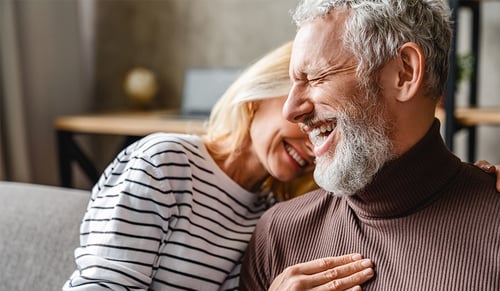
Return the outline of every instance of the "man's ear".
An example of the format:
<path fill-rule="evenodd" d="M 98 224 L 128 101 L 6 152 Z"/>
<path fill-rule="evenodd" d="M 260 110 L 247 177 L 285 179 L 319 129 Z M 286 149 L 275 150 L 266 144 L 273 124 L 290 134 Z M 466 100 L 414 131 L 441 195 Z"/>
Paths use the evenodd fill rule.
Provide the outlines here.
<path fill-rule="evenodd" d="M 397 98 L 398 101 L 405 102 L 409 100 L 415 96 L 421 87 L 424 78 L 425 64 L 425 57 L 421 47 L 415 43 L 410 42 L 405 44 L 399 49 L 399 53 L 397 57 L 397 61 L 399 73 L 397 79 L 397 88 L 399 92 Z"/>

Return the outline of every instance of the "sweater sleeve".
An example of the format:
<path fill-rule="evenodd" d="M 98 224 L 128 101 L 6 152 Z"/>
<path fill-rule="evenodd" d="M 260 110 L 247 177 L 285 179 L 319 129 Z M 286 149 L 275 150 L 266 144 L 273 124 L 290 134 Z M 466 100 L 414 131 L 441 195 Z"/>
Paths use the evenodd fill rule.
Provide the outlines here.
<path fill-rule="evenodd" d="M 272 221 L 273 207 L 266 212 L 264 214 L 258 222 L 243 258 L 240 279 L 240 290 L 247 290 L 251 291 L 260 290 L 268 290 L 272 282 L 270 276 L 270 267 L 272 263 L 273 254 L 271 253 L 270 236 Z"/>
<path fill-rule="evenodd" d="M 162 242 L 167 234 L 169 218 L 175 214 L 175 199 L 168 181 L 149 158 L 139 150 L 140 145 L 134 144 L 120 153 L 104 172 L 99 181 L 94 187 L 91 199 L 80 228 L 80 247 L 75 250 L 75 259 L 77 268 L 65 284 L 62 290 L 147 290 L 151 283 Z"/>

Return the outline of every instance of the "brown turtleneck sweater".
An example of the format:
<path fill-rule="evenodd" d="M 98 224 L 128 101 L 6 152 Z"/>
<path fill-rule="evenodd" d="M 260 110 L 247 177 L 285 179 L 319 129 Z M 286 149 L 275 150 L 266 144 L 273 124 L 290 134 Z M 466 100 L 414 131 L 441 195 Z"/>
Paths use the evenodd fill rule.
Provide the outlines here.
<path fill-rule="evenodd" d="M 472 165 L 462 163 L 445 147 L 439 132 L 438 121 L 421 141 L 401 157 L 385 166 L 362 192 L 350 197 L 337 197 L 323 190 L 318 190 L 288 201 L 279 203 L 264 214 L 258 224 L 244 258 L 240 281 L 240 290 L 267 290 L 274 278 L 288 266 L 318 258 L 357 252 L 374 261 L 376 276 L 363 286 L 363 290 L 500 290 L 500 194 L 495 189 L 495 179 Z"/>

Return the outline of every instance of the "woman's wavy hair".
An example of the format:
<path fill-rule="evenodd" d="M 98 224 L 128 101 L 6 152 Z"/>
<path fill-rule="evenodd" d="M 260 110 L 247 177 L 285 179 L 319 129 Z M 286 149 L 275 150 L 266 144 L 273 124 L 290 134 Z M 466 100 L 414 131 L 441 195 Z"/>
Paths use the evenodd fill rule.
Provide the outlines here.
<path fill-rule="evenodd" d="M 208 121 L 206 132 L 203 138 L 210 153 L 217 159 L 225 159 L 231 152 L 236 152 L 248 141 L 251 122 L 256 109 L 253 105 L 253 101 L 287 96 L 291 88 L 291 82 L 289 76 L 289 68 L 292 46 L 292 42 L 287 42 L 264 56 L 242 72 L 240 76 L 228 88 L 214 106 Z M 309 174 L 289 183 L 280 182 L 270 177 L 263 186 L 262 190 L 269 189 L 280 199 L 287 199 L 317 187 L 312 178 Z M 282 114 L 281 110 L 275 114 Z"/>

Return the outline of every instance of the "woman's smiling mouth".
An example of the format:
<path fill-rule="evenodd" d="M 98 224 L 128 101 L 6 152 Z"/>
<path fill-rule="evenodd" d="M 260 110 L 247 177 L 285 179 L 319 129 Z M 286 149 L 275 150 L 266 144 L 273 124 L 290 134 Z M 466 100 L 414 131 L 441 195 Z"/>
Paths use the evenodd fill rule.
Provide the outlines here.
<path fill-rule="evenodd" d="M 287 143 L 284 143 L 284 146 L 287 152 L 300 167 L 302 168 L 308 165 L 308 164 L 304 158 L 302 158 L 300 154 L 291 146 Z"/>

